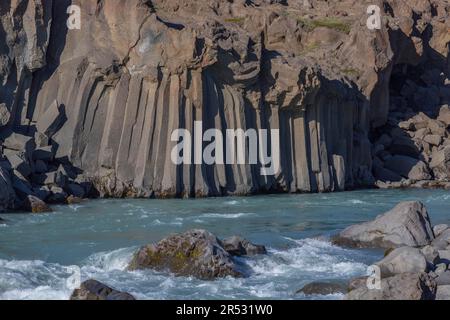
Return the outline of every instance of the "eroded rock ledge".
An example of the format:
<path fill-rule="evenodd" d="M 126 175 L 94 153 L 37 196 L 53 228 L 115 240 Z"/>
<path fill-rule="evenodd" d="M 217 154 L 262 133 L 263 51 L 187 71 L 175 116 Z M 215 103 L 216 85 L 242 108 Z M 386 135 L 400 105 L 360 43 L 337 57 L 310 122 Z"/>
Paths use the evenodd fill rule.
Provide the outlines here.
<path fill-rule="evenodd" d="M 388 172 L 397 165 L 389 157 L 411 151 L 410 136 L 395 137 L 391 130 L 402 117 L 423 113 L 436 120 L 440 108 L 449 102 L 449 3 L 444 0 L 409 1 L 403 0 L 375 1 L 383 10 L 382 30 L 372 31 L 366 27 L 367 7 L 359 1 L 325 1 L 205 0 L 201 1 L 143 0 L 62 1 L 20 0 L 0 2 L 0 135 L 2 146 L 0 210 L 16 207 L 30 194 L 46 200 L 60 201 L 70 195 L 91 196 L 85 181 L 92 183 L 100 197 L 193 197 L 248 194 L 262 192 L 322 192 L 374 186 L 377 180 L 388 182 L 398 178 L 448 181 L 447 122 L 438 119 L 428 131 L 412 130 L 418 150 L 407 163 L 415 172 Z M 192 129 L 195 120 L 202 120 L 206 129 L 281 129 L 281 172 L 276 176 L 262 177 L 258 165 L 174 165 L 170 158 L 172 130 L 180 128 Z M 66 30 L 66 10 L 69 4 L 80 4 L 82 30 Z M 386 131 L 392 141 L 378 140 Z M 11 144 L 6 141 L 25 143 L 27 148 Z"/>

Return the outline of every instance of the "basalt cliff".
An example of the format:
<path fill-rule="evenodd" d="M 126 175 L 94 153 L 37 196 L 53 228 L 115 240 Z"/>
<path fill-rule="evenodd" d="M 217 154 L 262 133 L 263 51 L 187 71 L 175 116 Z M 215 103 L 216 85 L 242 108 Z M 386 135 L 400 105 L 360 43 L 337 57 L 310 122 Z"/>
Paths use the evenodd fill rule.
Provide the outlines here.
<path fill-rule="evenodd" d="M 330 192 L 365 187 L 416 186 L 447 186 L 450 175 L 450 142 L 448 128 L 450 124 L 450 3 L 446 0 L 300 0 L 1 0 L 0 5 L 0 210 L 28 207 L 39 200 L 51 203 L 86 197 L 196 197 L 277 192 Z M 175 129 L 184 128 L 193 131 L 194 121 L 203 121 L 204 129 L 280 129 L 280 172 L 273 176 L 261 176 L 260 165 L 175 165 L 171 159 L 171 134 Z M 372 30 L 367 27 L 369 5 L 380 7 L 381 28 Z M 68 28 L 78 17 L 73 5 L 80 9 L 79 28 Z"/>

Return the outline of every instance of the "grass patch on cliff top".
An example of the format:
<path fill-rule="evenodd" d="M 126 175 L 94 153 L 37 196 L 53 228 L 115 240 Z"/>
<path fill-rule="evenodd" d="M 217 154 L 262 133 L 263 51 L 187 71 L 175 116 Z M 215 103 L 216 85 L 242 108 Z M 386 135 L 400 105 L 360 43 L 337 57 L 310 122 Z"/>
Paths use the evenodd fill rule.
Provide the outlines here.
<path fill-rule="evenodd" d="M 225 22 L 230 23 L 243 24 L 245 22 L 246 18 L 242 17 L 235 17 L 233 18 L 228 18 L 224 20 Z"/>
<path fill-rule="evenodd" d="M 335 30 L 344 33 L 349 34 L 351 30 L 351 23 L 339 19 L 334 17 L 327 17 L 325 18 L 314 19 L 304 18 L 299 18 L 298 20 L 303 26 L 307 31 L 312 31 L 319 27 L 323 27 Z"/>

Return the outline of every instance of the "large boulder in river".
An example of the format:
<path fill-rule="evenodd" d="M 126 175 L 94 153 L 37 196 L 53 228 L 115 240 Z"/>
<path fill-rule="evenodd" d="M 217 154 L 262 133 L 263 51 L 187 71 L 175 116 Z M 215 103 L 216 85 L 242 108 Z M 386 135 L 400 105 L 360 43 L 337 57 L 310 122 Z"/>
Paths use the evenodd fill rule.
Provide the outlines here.
<path fill-rule="evenodd" d="M 369 289 L 365 281 L 359 281 L 360 286 L 356 288 L 348 293 L 346 297 L 347 300 L 434 300 L 436 293 L 436 283 L 427 273 L 403 273 L 387 278 L 381 278 L 381 290 L 373 289 Z"/>
<path fill-rule="evenodd" d="M 409 246 L 416 247 L 428 245 L 434 238 L 434 236 L 428 213 L 424 205 L 419 202 L 402 202 L 394 208 L 386 213 L 377 217 L 374 221 L 367 222 L 351 226 L 343 231 L 338 236 L 334 237 L 333 242 L 338 245 L 354 247 L 394 248 L 404 246 Z"/>
<path fill-rule="evenodd" d="M 129 266 L 129 270 L 149 269 L 153 269 L 161 271 L 167 270 L 179 276 L 192 276 L 206 280 L 230 276 L 240 277 L 243 274 L 237 270 L 237 266 L 233 260 L 231 255 L 223 248 L 221 243 L 216 236 L 205 230 L 192 230 L 185 233 L 167 237 L 158 243 L 145 246 L 140 249 L 134 256 Z"/>
<path fill-rule="evenodd" d="M 98 281 L 92 279 L 86 281 L 82 283 L 79 289 L 75 289 L 70 298 L 70 300 L 124 300 L 136 300 L 133 296 L 128 293 L 119 291 L 112 288 Z"/>

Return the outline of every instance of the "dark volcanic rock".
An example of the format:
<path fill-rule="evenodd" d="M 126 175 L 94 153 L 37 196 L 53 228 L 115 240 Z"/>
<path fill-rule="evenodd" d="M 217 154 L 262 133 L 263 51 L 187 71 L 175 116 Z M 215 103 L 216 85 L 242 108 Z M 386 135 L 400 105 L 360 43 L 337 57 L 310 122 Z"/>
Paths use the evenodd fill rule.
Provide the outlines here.
<path fill-rule="evenodd" d="M 167 270 L 179 276 L 194 276 L 201 279 L 209 280 L 228 276 L 241 277 L 242 273 L 238 269 L 230 254 L 224 250 L 220 241 L 212 234 L 204 230 L 191 230 L 186 233 L 170 236 L 162 240 L 158 243 L 145 246 L 140 249 L 134 256 L 129 266 L 129 270 L 152 269 L 163 271 Z"/>
<path fill-rule="evenodd" d="M 233 236 L 233 237 L 223 240 L 222 243 L 223 248 L 230 254 L 233 256 L 252 256 L 262 254 L 267 254 L 267 251 L 265 247 L 261 245 L 256 245 L 245 239 L 237 236 Z"/>
<path fill-rule="evenodd" d="M 430 244 L 434 237 L 428 213 L 423 204 L 419 202 L 402 202 L 388 212 L 379 216 L 373 221 L 368 222 L 352 226 L 346 229 L 337 236 L 333 238 L 333 242 L 338 245 L 357 247 L 373 247 L 388 248 L 406 246 L 424 246 Z"/>
<path fill-rule="evenodd" d="M 90 279 L 82 283 L 79 289 L 74 290 L 69 300 L 136 300 L 133 296 L 127 293 L 118 291 L 109 287 L 102 283 L 98 281 Z"/>
<path fill-rule="evenodd" d="M 339 282 L 314 282 L 304 286 L 303 288 L 298 291 L 297 290 L 297 294 L 302 293 L 306 295 L 328 295 L 342 293 L 346 294 L 348 291 L 348 286 L 343 283 Z"/>

